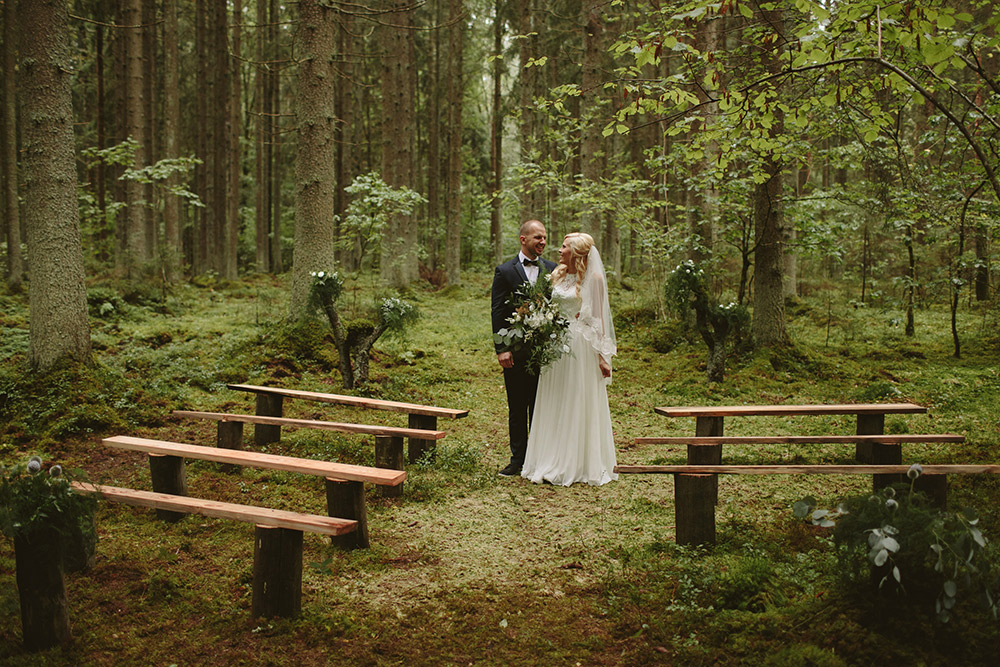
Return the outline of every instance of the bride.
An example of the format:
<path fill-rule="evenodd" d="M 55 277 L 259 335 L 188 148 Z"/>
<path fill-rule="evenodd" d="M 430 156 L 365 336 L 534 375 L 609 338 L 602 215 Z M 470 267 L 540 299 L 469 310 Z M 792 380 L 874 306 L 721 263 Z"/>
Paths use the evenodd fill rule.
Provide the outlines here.
<path fill-rule="evenodd" d="M 611 357 L 617 353 L 616 340 L 608 300 L 607 282 L 602 262 L 592 237 L 585 233 L 571 233 L 566 236 L 560 250 L 561 263 L 551 274 L 553 300 L 570 323 L 568 341 L 571 352 L 544 367 L 540 373 L 534 418 L 531 425 L 522 477 L 536 483 L 546 482 L 568 486 L 578 481 L 598 486 L 618 478 L 613 471 L 616 461 L 607 392 L 611 379 Z"/>

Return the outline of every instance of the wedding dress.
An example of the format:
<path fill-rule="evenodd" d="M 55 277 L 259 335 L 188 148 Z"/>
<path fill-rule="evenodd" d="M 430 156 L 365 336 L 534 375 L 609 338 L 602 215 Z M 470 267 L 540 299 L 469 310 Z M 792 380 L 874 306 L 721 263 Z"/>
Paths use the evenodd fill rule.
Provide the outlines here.
<path fill-rule="evenodd" d="M 552 298 L 570 323 L 568 338 L 569 352 L 541 369 L 538 390 L 522 476 L 535 483 L 547 481 L 553 484 L 568 486 L 576 482 L 599 485 L 618 479 L 613 470 L 616 460 L 607 391 L 610 378 L 603 378 L 599 366 L 599 355 L 609 363 L 617 348 L 607 295 L 607 283 L 597 248 L 591 248 L 586 273 L 577 291 L 577 275 L 568 274 L 552 288 Z"/>

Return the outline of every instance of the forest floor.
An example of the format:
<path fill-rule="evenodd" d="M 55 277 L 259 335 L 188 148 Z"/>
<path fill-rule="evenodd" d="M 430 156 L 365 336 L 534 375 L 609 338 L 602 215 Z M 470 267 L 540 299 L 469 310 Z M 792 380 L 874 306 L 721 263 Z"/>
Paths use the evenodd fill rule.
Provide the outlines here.
<path fill-rule="evenodd" d="M 869 493 L 871 478 L 848 476 L 722 476 L 719 483 L 718 544 L 705 549 L 675 545 L 673 481 L 669 476 L 626 475 L 605 487 L 556 487 L 496 476 L 508 456 L 505 397 L 489 334 L 489 276 L 482 274 L 441 292 L 413 290 L 422 317 L 405 339 L 379 342 L 366 395 L 470 410 L 468 418 L 438 423 L 447 433 L 434 459 L 409 466 L 403 497 L 389 500 L 369 493 L 371 549 L 344 554 L 318 535 L 306 534 L 301 618 L 267 621 L 250 617 L 253 526 L 193 516 L 171 525 L 158 522 L 148 510 L 100 504 L 96 565 L 66 578 L 74 640 L 72 646 L 31 655 L 22 649 L 12 542 L 0 540 L 0 660 L 10 665 L 227 664 L 307 665 L 488 664 L 634 665 L 639 664 L 994 664 L 1000 625 L 969 595 L 947 625 L 934 620 L 933 599 L 887 600 L 846 579 L 829 531 L 794 519 L 790 505 L 809 494 L 830 508 L 844 495 Z M 888 432 L 960 432 L 967 444 L 904 446 L 905 463 L 996 463 L 1000 436 L 1000 349 L 995 312 L 983 307 L 960 316 L 964 357 L 953 359 L 947 311 L 930 308 L 917 311 L 917 336 L 903 336 L 899 312 L 815 298 L 789 306 L 791 349 L 733 356 L 723 384 L 704 380 L 704 346 L 658 318 L 655 296 L 620 287 L 612 295 L 620 346 L 610 398 L 619 463 L 682 463 L 684 448 L 632 444 L 636 436 L 693 434 L 694 420 L 657 417 L 655 405 L 912 401 L 930 407 L 927 415 L 887 417 Z M 215 424 L 171 418 L 171 409 L 252 412 L 253 397 L 225 389 L 226 382 L 271 383 L 297 389 L 342 392 L 331 346 L 322 329 L 292 330 L 282 323 L 286 308 L 283 278 L 256 277 L 228 285 L 179 287 L 158 306 L 128 304 L 92 288 L 93 339 L 99 366 L 89 400 L 101 406 L 46 414 L 43 403 L 64 405 L 50 381 L 43 390 L 23 377 L 28 320 L 23 297 L 1 296 L 0 416 L 11 419 L 0 434 L 0 461 L 10 464 L 32 454 L 84 470 L 94 482 L 149 489 L 148 465 L 142 455 L 102 448 L 101 436 L 124 434 L 203 444 L 214 443 Z M 211 463 L 188 464 L 190 495 L 324 514 L 322 484 L 310 477 L 248 469 L 228 474 Z M 268 452 L 367 464 L 374 462 L 372 437 L 288 429 Z M 852 434 L 853 417 L 727 419 L 727 435 Z M 726 450 L 727 463 L 851 463 L 853 446 L 772 446 Z M 403 416 L 288 400 L 285 416 L 405 426 Z M 951 479 L 949 502 L 989 510 L 1000 500 L 1000 479 L 984 474 Z M 985 513 L 980 524 L 988 538 L 999 539 L 1000 517 Z"/>

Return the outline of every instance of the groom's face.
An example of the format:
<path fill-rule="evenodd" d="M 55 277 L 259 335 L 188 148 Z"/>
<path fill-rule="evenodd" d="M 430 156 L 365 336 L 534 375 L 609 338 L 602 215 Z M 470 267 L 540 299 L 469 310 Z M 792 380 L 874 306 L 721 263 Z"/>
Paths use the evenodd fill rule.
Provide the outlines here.
<path fill-rule="evenodd" d="M 529 227 L 527 234 L 520 236 L 521 248 L 525 255 L 535 259 L 540 256 L 546 245 L 547 238 L 545 228 L 540 222 Z"/>

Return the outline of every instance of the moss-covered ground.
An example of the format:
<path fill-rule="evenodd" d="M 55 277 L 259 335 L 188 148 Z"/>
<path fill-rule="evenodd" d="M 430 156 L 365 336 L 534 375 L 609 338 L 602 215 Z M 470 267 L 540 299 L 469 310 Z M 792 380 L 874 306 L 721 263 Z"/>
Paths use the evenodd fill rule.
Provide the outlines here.
<path fill-rule="evenodd" d="M 370 493 L 371 550 L 342 553 L 320 536 L 306 534 L 302 617 L 291 621 L 250 618 L 253 526 L 193 516 L 174 524 L 159 523 L 148 510 L 101 504 L 96 566 L 66 577 L 74 645 L 33 655 L 22 650 L 12 542 L 0 539 L 0 662 L 13 665 L 396 664 L 736 665 L 995 664 L 1000 626 L 974 599 L 961 599 L 952 622 L 939 624 L 927 600 L 886 600 L 844 579 L 828 531 L 793 519 L 791 503 L 809 494 L 826 504 L 871 489 L 871 479 L 851 476 L 732 476 L 719 478 L 718 544 L 705 548 L 679 547 L 674 540 L 673 480 L 666 476 L 625 476 L 608 486 L 559 488 L 496 476 L 507 457 L 505 396 L 488 332 L 489 274 L 442 291 L 412 290 L 422 318 L 405 339 L 378 343 L 365 395 L 468 409 L 468 418 L 444 422 L 436 459 L 409 466 L 404 495 L 394 500 Z M 177 420 L 171 409 L 252 412 L 253 397 L 225 389 L 228 382 L 269 383 L 305 390 L 341 392 L 334 347 L 323 325 L 287 326 L 284 278 L 256 277 L 215 287 L 178 286 L 164 299 L 129 303 L 107 287 L 90 288 L 95 368 L 63 367 L 41 377 L 27 369 L 27 300 L 0 294 L 0 460 L 7 465 L 36 453 L 108 484 L 150 489 L 148 466 L 142 455 L 104 449 L 102 436 L 124 434 L 203 444 L 214 444 L 215 424 Z M 620 287 L 612 294 L 620 345 L 610 397 L 619 464 L 684 462 L 683 448 L 632 444 L 638 436 L 692 434 L 694 420 L 657 417 L 655 405 L 912 401 L 928 406 L 928 414 L 886 418 L 889 432 L 960 432 L 966 444 L 905 446 L 904 462 L 1000 462 L 1000 346 L 996 311 L 964 303 L 959 323 L 964 356 L 953 359 L 948 313 L 941 308 L 918 309 L 916 337 L 904 337 L 898 310 L 854 307 L 846 300 L 789 304 L 790 349 L 734 355 L 723 384 L 704 380 L 704 347 L 680 326 L 659 320 L 654 295 Z M 249 469 L 227 474 L 211 463 L 190 462 L 187 477 L 191 495 L 324 514 L 322 483 L 315 478 Z M 366 464 L 374 463 L 372 437 L 288 429 L 269 452 Z M 727 435 L 851 434 L 853 417 L 727 419 Z M 728 446 L 727 462 L 852 462 L 853 446 Z M 999 541 L 1000 478 L 985 475 L 951 478 L 950 502 L 980 508 L 986 537 Z M 287 401 L 286 416 L 405 426 L 403 415 Z"/>

